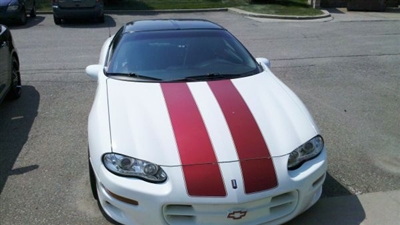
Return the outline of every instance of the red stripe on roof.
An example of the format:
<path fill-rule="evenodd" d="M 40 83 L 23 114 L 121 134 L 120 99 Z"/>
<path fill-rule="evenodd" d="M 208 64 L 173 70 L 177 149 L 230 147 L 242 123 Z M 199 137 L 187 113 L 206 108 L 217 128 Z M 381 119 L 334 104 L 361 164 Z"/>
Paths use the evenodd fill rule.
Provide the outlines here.
<path fill-rule="evenodd" d="M 169 113 L 177 144 L 181 161 L 183 165 L 183 171 L 187 189 L 189 195 L 194 196 L 226 196 L 226 193 L 222 177 L 212 145 L 207 131 L 199 110 L 187 84 L 185 83 L 163 83 L 161 86 Z"/>
<path fill-rule="evenodd" d="M 218 102 L 224 115 L 232 136 L 240 162 L 244 182 L 245 192 L 248 193 L 253 193 L 273 188 L 278 185 L 275 171 L 268 147 L 254 118 L 249 108 L 243 98 L 230 80 L 222 80 L 220 81 L 212 81 L 208 83 Z"/>

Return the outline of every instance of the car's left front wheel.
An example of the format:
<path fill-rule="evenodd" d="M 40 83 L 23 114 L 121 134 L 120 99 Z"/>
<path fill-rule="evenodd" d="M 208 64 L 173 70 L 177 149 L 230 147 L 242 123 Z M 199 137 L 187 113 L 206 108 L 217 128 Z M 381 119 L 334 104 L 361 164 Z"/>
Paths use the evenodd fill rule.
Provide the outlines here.
<path fill-rule="evenodd" d="M 25 8 L 23 8 L 21 13 L 21 17 L 19 19 L 18 23 L 21 25 L 25 25 L 27 22 L 27 16 L 25 10 Z"/>
<path fill-rule="evenodd" d="M 94 199 L 98 200 L 97 186 L 97 182 L 92 166 L 90 162 L 90 159 L 88 159 L 89 171 L 90 184 L 92 193 Z"/>
<path fill-rule="evenodd" d="M 11 81 L 10 89 L 7 96 L 10 99 L 16 99 L 20 98 L 21 94 L 21 79 L 19 69 L 19 64 L 17 58 L 14 56 L 13 55 L 12 62 Z"/>
<path fill-rule="evenodd" d="M 35 18 L 37 14 L 36 13 L 36 3 L 34 3 L 30 12 L 30 16 L 31 18 Z"/>
<path fill-rule="evenodd" d="M 53 19 L 55 24 L 58 25 L 60 25 L 62 21 L 61 22 L 61 18 L 59 18 L 53 15 Z"/>
<path fill-rule="evenodd" d="M 123 225 L 109 216 L 104 209 L 99 199 L 98 191 L 97 186 L 97 180 L 92 166 L 90 160 L 90 156 L 89 154 L 88 160 L 89 172 L 90 184 L 93 197 L 96 200 L 101 212 L 106 219 L 113 224 L 118 225 Z"/>

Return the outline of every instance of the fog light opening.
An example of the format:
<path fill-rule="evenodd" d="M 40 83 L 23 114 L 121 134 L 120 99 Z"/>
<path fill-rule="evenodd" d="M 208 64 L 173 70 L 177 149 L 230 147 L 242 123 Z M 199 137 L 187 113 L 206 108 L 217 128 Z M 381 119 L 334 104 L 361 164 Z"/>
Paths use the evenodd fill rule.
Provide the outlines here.
<path fill-rule="evenodd" d="M 313 188 L 317 187 L 321 185 L 322 185 L 323 182 L 325 177 L 325 174 L 323 175 L 316 180 L 312 185 Z"/>

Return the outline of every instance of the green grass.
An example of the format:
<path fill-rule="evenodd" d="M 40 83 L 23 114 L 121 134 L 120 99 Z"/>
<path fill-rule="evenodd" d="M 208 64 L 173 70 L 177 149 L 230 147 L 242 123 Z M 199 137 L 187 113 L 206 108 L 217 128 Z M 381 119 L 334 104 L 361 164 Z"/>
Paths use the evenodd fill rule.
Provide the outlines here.
<path fill-rule="evenodd" d="M 37 11 L 52 11 L 52 1 L 46 0 L 36 0 L 36 3 Z"/>
<path fill-rule="evenodd" d="M 185 0 L 127 0 L 108 0 L 104 3 L 107 9 L 119 9 L 124 8 L 124 9 L 147 10 L 152 10 L 173 9 L 190 9 L 213 8 L 223 8 L 237 6 L 247 4 L 246 0 Z"/>
<path fill-rule="evenodd" d="M 296 15 L 300 16 L 319 15 L 323 13 L 319 10 L 313 9 L 307 4 L 307 0 L 260 0 L 257 2 L 269 2 L 267 3 L 253 3 L 249 0 L 105 0 L 105 9 L 111 10 L 152 10 L 175 9 L 194 9 L 217 8 L 235 7 L 247 11 L 259 13 L 283 15 Z M 51 2 L 48 0 L 37 0 L 37 7 L 39 11 L 51 11 Z"/>
<path fill-rule="evenodd" d="M 249 4 L 238 6 L 237 8 L 247 11 L 251 12 L 267 14 L 282 15 L 306 16 L 322 15 L 323 14 L 321 11 L 322 10 L 314 9 L 307 4 L 307 0 L 269 0 L 268 3 L 260 4 L 262 3 Z"/>

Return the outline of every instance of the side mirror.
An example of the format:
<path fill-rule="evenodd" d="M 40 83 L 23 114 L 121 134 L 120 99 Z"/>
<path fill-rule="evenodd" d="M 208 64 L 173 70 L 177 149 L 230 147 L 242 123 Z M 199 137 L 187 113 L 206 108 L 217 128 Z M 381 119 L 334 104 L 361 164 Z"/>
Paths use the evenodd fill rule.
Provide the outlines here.
<path fill-rule="evenodd" d="M 103 66 L 101 65 L 95 64 L 97 65 L 90 65 L 86 67 L 86 74 L 90 77 L 97 80 L 98 79 L 98 75 L 101 70 L 102 72 Z"/>
<path fill-rule="evenodd" d="M 256 58 L 256 60 L 258 63 L 262 63 L 265 64 L 269 69 L 271 66 L 271 64 L 269 60 L 265 58 Z"/>

